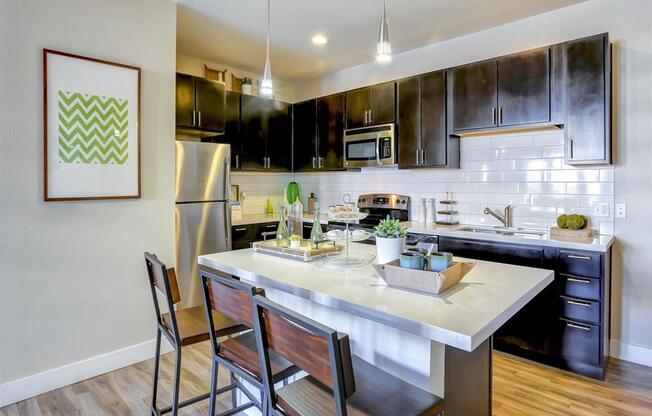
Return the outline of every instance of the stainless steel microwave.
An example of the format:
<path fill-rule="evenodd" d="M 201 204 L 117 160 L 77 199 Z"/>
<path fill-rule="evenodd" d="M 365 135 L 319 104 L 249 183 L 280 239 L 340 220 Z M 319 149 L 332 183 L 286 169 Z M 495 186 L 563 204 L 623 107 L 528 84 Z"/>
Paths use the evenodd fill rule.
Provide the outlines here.
<path fill-rule="evenodd" d="M 344 168 L 350 168 L 385 166 L 391 166 L 396 164 L 395 127 L 394 123 L 346 130 L 344 133 Z"/>

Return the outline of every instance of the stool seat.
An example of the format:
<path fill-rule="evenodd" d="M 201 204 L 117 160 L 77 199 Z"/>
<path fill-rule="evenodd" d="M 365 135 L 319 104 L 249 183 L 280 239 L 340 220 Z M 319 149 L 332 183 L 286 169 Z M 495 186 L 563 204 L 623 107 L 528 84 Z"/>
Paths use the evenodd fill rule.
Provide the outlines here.
<path fill-rule="evenodd" d="M 259 380 L 263 380 L 260 367 L 255 335 L 252 331 L 227 340 L 219 344 L 219 356 L 236 364 L 252 374 Z M 275 382 L 283 380 L 301 371 L 289 361 L 277 354 L 272 352 L 270 355 L 270 361 L 272 373 Z"/>
<path fill-rule="evenodd" d="M 208 324 L 206 318 L 205 308 L 202 305 L 178 310 L 175 313 L 182 346 L 186 346 L 209 340 Z M 215 332 L 218 337 L 230 335 L 251 329 L 243 325 L 233 321 L 224 315 L 218 312 L 212 311 L 215 328 Z M 172 321 L 169 313 L 162 313 L 162 320 L 164 324 L 172 333 Z"/>
<path fill-rule="evenodd" d="M 362 359 L 354 355 L 352 359 L 356 390 L 346 401 L 347 416 L 406 416 L 439 415 L 443 410 L 443 399 L 410 384 L 368 363 Z M 278 405 L 291 416 L 319 416 L 336 414 L 335 400 L 331 390 L 310 375 L 277 390 Z"/>

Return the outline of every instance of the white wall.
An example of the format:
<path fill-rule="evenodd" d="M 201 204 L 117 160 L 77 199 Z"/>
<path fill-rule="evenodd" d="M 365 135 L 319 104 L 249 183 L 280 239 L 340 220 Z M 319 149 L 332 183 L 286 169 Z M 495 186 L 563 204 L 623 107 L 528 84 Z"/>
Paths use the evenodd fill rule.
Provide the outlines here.
<path fill-rule="evenodd" d="M 0 80 L 1 100 L 0 185 L 0 406 L 16 394 L 26 394 L 39 383 L 19 383 L 24 377 L 152 340 L 154 336 L 154 314 L 143 258 L 145 250 L 158 253 L 170 265 L 174 258 L 174 90 L 176 23 L 176 3 L 164 0 L 1 0 L 0 5 Z M 45 47 L 142 67 L 141 126 L 142 198 L 136 201 L 43 202 L 42 51 Z M 114 361 L 102 371 L 110 371 Z"/>
<path fill-rule="evenodd" d="M 261 74 L 228 65 L 209 61 L 182 53 L 177 53 L 177 72 L 183 73 L 199 77 L 205 77 L 205 65 L 212 69 L 223 71 L 227 69 L 225 82 L 227 90 L 231 90 L 231 80 L 232 75 L 241 78 L 245 76 L 253 78 L 254 84 L 251 91 L 255 94 L 258 94 L 258 88 L 263 75 Z M 274 88 L 274 98 L 278 100 L 293 103 L 295 96 L 294 82 L 273 76 Z"/>
<path fill-rule="evenodd" d="M 390 64 L 381 66 L 371 63 L 345 69 L 314 79 L 308 79 L 297 83 L 296 88 L 298 100 L 470 62 L 604 32 L 609 32 L 613 47 L 613 131 L 615 143 L 615 200 L 627 204 L 627 219 L 616 219 L 614 229 L 617 241 L 614 251 L 612 302 L 612 336 L 616 354 L 627 354 L 628 358 L 652 365 L 652 290 L 652 274 L 648 262 L 652 255 L 652 183 L 649 179 L 652 175 L 652 39 L 652 0 L 591 0 L 582 3 L 494 28 L 396 55 Z M 393 37 L 399 37 L 401 31 L 410 28 L 394 28 Z"/>

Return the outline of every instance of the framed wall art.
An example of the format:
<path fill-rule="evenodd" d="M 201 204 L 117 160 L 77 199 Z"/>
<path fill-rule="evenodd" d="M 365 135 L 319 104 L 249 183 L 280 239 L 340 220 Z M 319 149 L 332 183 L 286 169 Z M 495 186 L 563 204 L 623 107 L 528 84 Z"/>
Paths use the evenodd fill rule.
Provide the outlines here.
<path fill-rule="evenodd" d="M 43 49 L 44 116 L 44 201 L 111 199 L 132 199 L 141 197 L 140 162 L 140 68 L 132 66 L 52 50 Z"/>

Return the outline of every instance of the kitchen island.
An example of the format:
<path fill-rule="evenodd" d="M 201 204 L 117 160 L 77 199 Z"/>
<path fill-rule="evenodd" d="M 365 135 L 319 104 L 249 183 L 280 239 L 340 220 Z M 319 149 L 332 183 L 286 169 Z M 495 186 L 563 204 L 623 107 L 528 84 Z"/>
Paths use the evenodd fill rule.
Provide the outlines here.
<path fill-rule="evenodd" d="M 430 295 L 389 287 L 375 273 L 371 266 L 357 269 L 330 269 L 318 263 L 306 263 L 278 258 L 246 249 L 199 256 L 199 264 L 232 275 L 265 289 L 268 298 L 349 335 L 352 342 L 353 353 L 404 380 L 444 398 L 447 415 L 491 415 L 491 335 L 553 280 L 553 271 L 473 260 L 476 264 L 458 285 L 439 295 Z M 352 244 L 353 254 L 375 253 L 375 246 Z"/>

